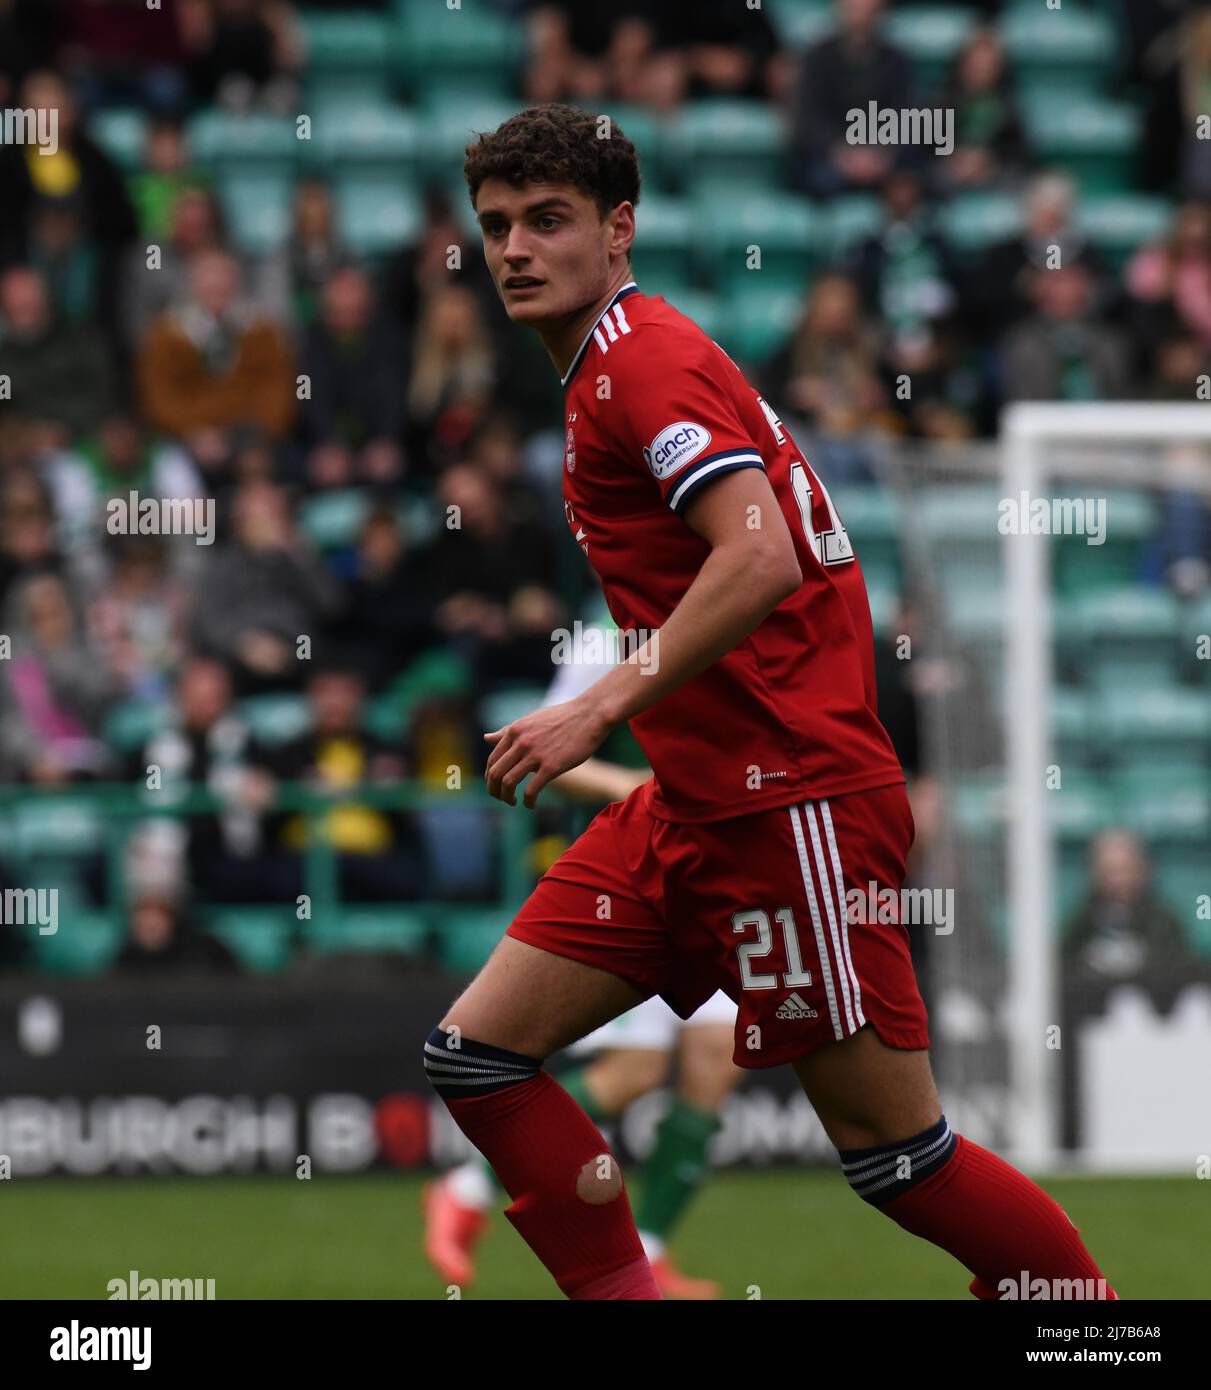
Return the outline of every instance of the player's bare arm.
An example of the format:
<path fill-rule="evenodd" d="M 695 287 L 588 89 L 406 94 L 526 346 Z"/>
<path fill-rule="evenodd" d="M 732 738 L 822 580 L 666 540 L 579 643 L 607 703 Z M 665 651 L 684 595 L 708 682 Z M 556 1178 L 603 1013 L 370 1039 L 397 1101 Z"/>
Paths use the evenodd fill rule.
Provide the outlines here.
<path fill-rule="evenodd" d="M 744 640 L 784 598 L 797 589 L 803 578 L 789 529 L 765 474 L 759 469 L 745 469 L 723 476 L 702 491 L 686 511 L 685 521 L 712 546 L 692 585 L 658 633 L 626 661 L 607 674 L 577 700 L 539 710 L 484 736 L 495 745 L 485 773 L 490 794 L 514 805 L 517 785 L 532 772 L 523 800 L 531 808 L 543 786 L 592 754 L 612 729 L 646 709 L 700 673 Z"/>

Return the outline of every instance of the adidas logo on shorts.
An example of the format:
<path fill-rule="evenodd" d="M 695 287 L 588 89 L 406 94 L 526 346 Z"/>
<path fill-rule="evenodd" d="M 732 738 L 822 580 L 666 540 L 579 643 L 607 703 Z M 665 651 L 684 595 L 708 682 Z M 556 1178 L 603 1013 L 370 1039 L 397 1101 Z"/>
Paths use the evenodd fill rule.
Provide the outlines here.
<path fill-rule="evenodd" d="M 793 993 L 781 1003 L 775 1013 L 775 1018 L 788 1020 L 803 1019 L 813 1019 L 818 1017 L 818 1012 L 803 1001 L 797 993 Z"/>

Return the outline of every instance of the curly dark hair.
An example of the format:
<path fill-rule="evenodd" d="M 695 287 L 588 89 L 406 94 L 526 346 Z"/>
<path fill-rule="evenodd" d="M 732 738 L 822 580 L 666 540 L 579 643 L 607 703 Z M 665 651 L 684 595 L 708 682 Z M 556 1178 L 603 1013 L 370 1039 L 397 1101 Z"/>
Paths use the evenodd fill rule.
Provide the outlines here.
<path fill-rule="evenodd" d="M 569 184 L 593 199 L 603 217 L 624 200 L 637 205 L 641 193 L 637 150 L 613 120 L 557 102 L 524 109 L 467 147 L 464 171 L 473 207 L 483 180 L 497 176 L 516 187 L 528 182 Z"/>

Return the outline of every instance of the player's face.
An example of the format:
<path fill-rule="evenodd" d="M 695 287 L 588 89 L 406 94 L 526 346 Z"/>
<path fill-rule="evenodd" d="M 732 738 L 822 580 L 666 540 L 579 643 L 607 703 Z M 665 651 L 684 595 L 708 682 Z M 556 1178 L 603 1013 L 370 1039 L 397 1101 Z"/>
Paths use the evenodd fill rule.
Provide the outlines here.
<path fill-rule="evenodd" d="M 609 248 L 613 235 L 612 218 L 602 219 L 593 200 L 570 185 L 529 183 L 517 189 L 500 179 L 488 179 L 480 186 L 476 206 L 488 267 L 511 320 L 535 327 L 565 320 L 602 296 L 609 283 Z"/>

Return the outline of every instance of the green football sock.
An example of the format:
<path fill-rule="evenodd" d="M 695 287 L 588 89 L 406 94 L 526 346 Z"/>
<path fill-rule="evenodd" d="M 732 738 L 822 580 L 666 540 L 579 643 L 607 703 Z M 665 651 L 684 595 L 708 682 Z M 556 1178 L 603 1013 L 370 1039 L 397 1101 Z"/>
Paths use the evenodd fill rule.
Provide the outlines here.
<path fill-rule="evenodd" d="M 720 1122 L 717 1115 L 690 1106 L 676 1098 L 659 1125 L 654 1146 L 646 1164 L 642 1194 L 636 1210 L 636 1227 L 642 1232 L 664 1241 L 682 1216 L 708 1171 L 707 1147 Z"/>

